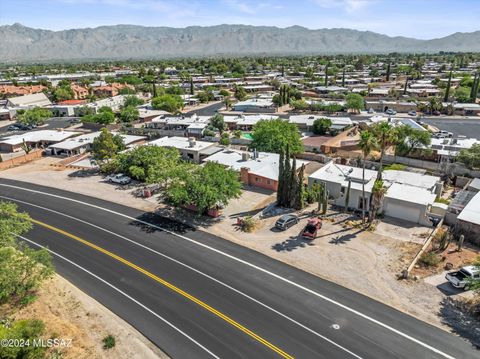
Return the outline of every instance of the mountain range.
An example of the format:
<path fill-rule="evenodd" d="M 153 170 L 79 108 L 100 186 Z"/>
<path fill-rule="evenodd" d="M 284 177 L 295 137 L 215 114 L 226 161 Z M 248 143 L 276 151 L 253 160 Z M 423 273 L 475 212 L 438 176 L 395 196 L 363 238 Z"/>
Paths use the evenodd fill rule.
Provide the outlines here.
<path fill-rule="evenodd" d="M 0 62 L 87 61 L 85 60 L 145 59 L 203 56 L 326 54 L 348 53 L 433 52 L 445 51 L 462 52 L 480 52 L 480 31 L 468 33 L 457 33 L 438 39 L 425 40 L 403 37 L 391 37 L 377 33 L 340 28 L 312 30 L 299 26 L 284 28 L 261 26 L 233 25 L 222 25 L 205 27 L 195 26 L 183 28 L 159 27 L 149 27 L 133 25 L 118 25 L 56 31 L 30 28 L 17 23 L 0 26 L 0 36 L 3 40 L 0 49 Z"/>

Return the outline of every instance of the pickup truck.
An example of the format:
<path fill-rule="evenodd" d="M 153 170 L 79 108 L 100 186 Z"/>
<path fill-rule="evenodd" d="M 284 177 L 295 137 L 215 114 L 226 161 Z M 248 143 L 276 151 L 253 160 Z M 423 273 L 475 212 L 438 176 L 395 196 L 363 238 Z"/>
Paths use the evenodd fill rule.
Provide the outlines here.
<path fill-rule="evenodd" d="M 107 177 L 106 176 L 106 181 L 118 184 L 123 185 L 127 184 L 131 182 L 131 178 L 123 174 L 115 174 Z"/>
<path fill-rule="evenodd" d="M 469 282 L 472 280 L 480 280 L 480 268 L 473 266 L 464 266 L 460 270 L 453 272 L 447 273 L 445 277 L 452 286 L 456 288 L 467 290 L 469 289 Z"/>

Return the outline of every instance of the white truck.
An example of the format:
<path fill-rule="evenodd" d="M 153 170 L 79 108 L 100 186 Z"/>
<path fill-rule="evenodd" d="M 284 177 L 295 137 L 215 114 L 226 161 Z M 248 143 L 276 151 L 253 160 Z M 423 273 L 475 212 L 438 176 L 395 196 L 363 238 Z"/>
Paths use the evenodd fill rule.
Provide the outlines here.
<path fill-rule="evenodd" d="M 108 176 L 104 179 L 109 182 L 118 184 L 123 185 L 127 184 L 131 182 L 131 178 L 123 174 L 115 174 Z"/>
<path fill-rule="evenodd" d="M 469 289 L 469 285 L 472 280 L 476 281 L 480 280 L 480 268 L 473 266 L 464 266 L 460 270 L 453 272 L 447 273 L 445 277 L 452 286 L 456 288 L 467 290 Z"/>

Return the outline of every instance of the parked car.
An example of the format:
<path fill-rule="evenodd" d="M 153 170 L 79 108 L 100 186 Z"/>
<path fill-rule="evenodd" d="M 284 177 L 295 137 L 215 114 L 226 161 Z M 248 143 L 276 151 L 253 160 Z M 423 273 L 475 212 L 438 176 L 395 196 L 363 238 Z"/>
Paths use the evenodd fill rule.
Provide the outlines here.
<path fill-rule="evenodd" d="M 452 286 L 456 288 L 467 290 L 469 289 L 469 283 L 472 279 L 476 281 L 480 280 L 480 268 L 473 266 L 465 266 L 458 271 L 447 273 L 445 277 Z"/>
<path fill-rule="evenodd" d="M 410 116 L 416 117 L 417 116 L 417 112 L 415 111 L 409 111 L 408 114 Z"/>
<path fill-rule="evenodd" d="M 108 182 L 115 183 L 122 185 L 123 185 L 127 184 L 131 182 L 131 178 L 123 174 L 115 174 L 113 175 L 107 176 L 106 179 Z"/>
<path fill-rule="evenodd" d="M 31 130 L 34 128 L 36 128 L 36 125 L 30 124 L 15 123 L 15 124 L 10 125 L 8 129 L 11 131 L 20 131 L 18 130 L 26 131 Z"/>
<path fill-rule="evenodd" d="M 281 230 L 285 230 L 289 228 L 294 225 L 299 223 L 299 220 L 297 216 L 292 214 L 285 214 L 287 215 L 282 215 L 275 223 L 275 228 L 277 228 Z"/>
<path fill-rule="evenodd" d="M 373 108 L 369 108 L 367 112 L 369 113 L 367 114 L 374 114 L 375 112 Z"/>
<path fill-rule="evenodd" d="M 11 125 L 6 129 L 9 131 L 18 131 L 21 129 L 15 124 Z"/>
<path fill-rule="evenodd" d="M 394 110 L 392 109 L 388 109 L 384 112 L 388 115 L 395 115 L 398 113 Z"/>
<path fill-rule="evenodd" d="M 453 133 L 448 131 L 442 130 L 440 130 L 434 134 L 434 137 L 439 138 L 451 138 L 453 137 Z"/>
<path fill-rule="evenodd" d="M 315 239 L 319 230 L 322 228 L 322 220 L 319 218 L 313 218 L 309 219 L 302 233 L 302 237 L 311 240 Z"/>

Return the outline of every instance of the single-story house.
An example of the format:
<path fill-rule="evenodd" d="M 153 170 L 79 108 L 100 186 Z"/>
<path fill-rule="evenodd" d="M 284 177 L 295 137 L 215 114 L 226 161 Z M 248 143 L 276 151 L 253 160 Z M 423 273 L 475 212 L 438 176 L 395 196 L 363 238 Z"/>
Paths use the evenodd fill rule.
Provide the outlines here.
<path fill-rule="evenodd" d="M 331 92 L 336 93 L 343 93 L 348 91 L 348 88 L 339 86 L 329 85 L 331 86 L 319 86 L 315 87 L 315 90 L 316 92 L 326 94 Z"/>
<path fill-rule="evenodd" d="M 432 224 L 429 219 L 430 207 L 435 201 L 437 195 L 441 193 L 442 185 L 439 177 L 424 175 L 412 172 L 388 170 L 382 173 L 384 185 L 387 189 L 383 203 L 383 213 L 388 216 L 428 226 Z M 355 210 L 361 210 L 363 205 L 368 210 L 372 189 L 376 179 L 377 171 L 366 169 L 364 181 L 362 175 L 362 168 L 348 166 L 337 164 L 332 161 L 309 176 L 309 187 L 316 183 L 324 182 L 330 198 L 339 206 L 345 206 L 346 191 L 350 182 L 350 190 L 348 207 Z M 362 183 L 365 183 L 365 197 L 362 202 Z"/>
<path fill-rule="evenodd" d="M 289 122 L 294 123 L 297 125 L 300 131 L 313 132 L 313 125 L 316 119 L 325 118 L 329 119 L 332 124 L 331 129 L 336 131 L 340 131 L 345 129 L 345 128 L 353 125 L 352 120 L 348 117 L 333 117 L 318 115 L 310 115 L 293 115 L 289 117 Z"/>
<path fill-rule="evenodd" d="M 276 112 L 276 106 L 271 99 L 263 99 L 257 98 L 255 99 L 251 99 L 244 101 L 240 101 L 233 105 L 233 110 L 242 112 L 261 113 L 272 113 Z"/>
<path fill-rule="evenodd" d="M 464 208 L 458 216 L 457 221 L 456 230 L 460 233 L 464 234 L 466 239 L 480 246 L 480 192 L 477 192 Z"/>
<path fill-rule="evenodd" d="M 459 153 L 463 149 L 467 149 L 471 148 L 475 144 L 480 144 L 480 140 L 472 138 L 432 138 L 431 143 L 429 147 L 433 150 L 433 152 L 436 156 L 438 161 L 450 161 L 454 159 Z"/>
<path fill-rule="evenodd" d="M 453 106 L 454 111 L 454 115 L 472 116 L 479 115 L 480 113 L 480 104 L 474 103 L 454 103 Z M 444 109 L 445 108 L 451 104 L 449 103 L 443 103 L 442 105 Z"/>
<path fill-rule="evenodd" d="M 153 145 L 163 147 L 169 147 L 178 149 L 184 159 L 194 162 L 199 163 L 205 158 L 212 155 L 217 152 L 221 151 L 223 149 L 212 142 L 199 141 L 192 137 L 182 137 L 174 136 L 170 137 L 166 136 L 150 142 L 148 142 L 148 145 Z"/>
<path fill-rule="evenodd" d="M 305 152 L 313 152 L 317 153 L 321 152 L 322 145 L 324 144 L 332 138 L 329 136 L 321 136 L 313 135 L 315 136 L 311 136 L 303 138 L 302 141 L 304 148 Z"/>
<path fill-rule="evenodd" d="M 74 132 L 59 130 L 41 130 L 37 131 L 32 131 L 22 134 L 14 135 L 6 137 L 0 139 L 0 152 L 17 152 L 21 150 L 24 143 L 33 148 L 46 147 L 52 144 L 60 142 L 70 137 L 76 136 L 80 132 Z"/>
<path fill-rule="evenodd" d="M 94 132 L 80 135 L 75 137 L 70 138 L 64 141 L 50 145 L 46 150 L 47 154 L 58 156 L 67 156 L 67 157 L 85 153 L 86 152 L 91 150 L 94 139 L 98 137 L 101 133 L 99 130 L 98 132 Z M 129 135 L 120 134 L 127 148 L 135 145 L 139 145 L 145 142 L 146 138 L 145 136 L 141 136 Z M 118 133 L 112 132 L 113 136 Z"/>
<path fill-rule="evenodd" d="M 278 187 L 279 165 L 279 154 L 264 152 L 252 152 L 229 149 L 225 149 L 204 159 L 203 162 L 216 162 L 234 170 L 240 172 L 241 181 L 246 185 L 258 187 L 269 190 L 276 191 Z M 303 164 L 307 165 L 308 161 L 297 160 L 296 165 L 297 171 Z"/>
<path fill-rule="evenodd" d="M 391 109 L 401 113 L 405 113 L 411 111 L 417 111 L 417 105 L 415 102 L 401 101 L 388 101 L 381 100 L 377 101 L 366 101 L 364 106 L 368 109 L 372 108 L 374 110 L 380 112 L 384 112 L 389 109 Z"/>
<path fill-rule="evenodd" d="M 277 119 L 279 116 L 260 114 L 254 115 L 249 115 L 227 116 L 229 115 L 224 116 L 224 121 L 227 126 L 229 130 L 234 130 L 251 131 L 256 123 L 257 124 L 260 120 L 268 120 Z"/>

